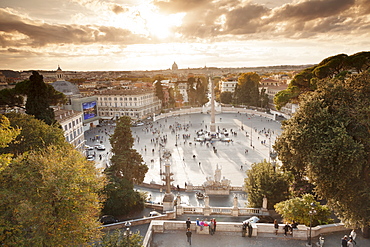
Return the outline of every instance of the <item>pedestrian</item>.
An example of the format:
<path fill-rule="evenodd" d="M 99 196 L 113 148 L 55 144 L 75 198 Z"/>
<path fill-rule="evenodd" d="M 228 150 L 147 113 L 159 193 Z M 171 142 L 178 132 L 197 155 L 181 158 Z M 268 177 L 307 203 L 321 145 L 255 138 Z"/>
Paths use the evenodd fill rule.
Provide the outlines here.
<path fill-rule="evenodd" d="M 248 222 L 248 237 L 251 237 L 252 235 L 253 230 L 252 223 L 250 222 Z"/>
<path fill-rule="evenodd" d="M 216 230 L 217 223 L 215 218 L 213 218 L 214 226 L 214 233 Z"/>
<path fill-rule="evenodd" d="M 347 243 L 347 247 L 354 247 L 353 242 L 352 238 L 351 240 L 350 238 L 349 241 Z"/>
<path fill-rule="evenodd" d="M 243 170 L 243 166 L 242 164 L 240 170 Z"/>
<path fill-rule="evenodd" d="M 357 244 L 355 240 L 357 235 L 354 229 L 353 229 L 350 234 L 349 238 L 355 243 L 356 246 Z"/>
<path fill-rule="evenodd" d="M 275 218 L 274 222 L 275 234 L 276 236 L 278 234 L 278 230 L 279 226 L 277 221 Z"/>
<path fill-rule="evenodd" d="M 242 237 L 245 237 L 246 233 L 247 225 L 249 223 L 245 222 L 244 222 L 242 226 Z"/>
<path fill-rule="evenodd" d="M 287 221 L 284 227 L 284 234 L 286 237 L 289 230 L 289 226 Z"/>
<path fill-rule="evenodd" d="M 210 226 L 209 225 L 210 229 L 210 234 L 213 235 L 214 233 L 214 225 L 215 227 L 214 219 L 211 219 Z"/>
<path fill-rule="evenodd" d="M 345 236 L 341 239 L 341 246 L 343 247 L 347 247 L 348 238 L 347 235 L 343 235 Z"/>
<path fill-rule="evenodd" d="M 191 228 L 188 228 L 186 234 L 187 238 L 187 242 L 191 245 L 191 239 L 192 233 L 190 229 Z"/>
<path fill-rule="evenodd" d="M 189 217 L 186 221 L 186 225 L 187 229 L 190 229 L 191 223 L 190 219 Z"/>

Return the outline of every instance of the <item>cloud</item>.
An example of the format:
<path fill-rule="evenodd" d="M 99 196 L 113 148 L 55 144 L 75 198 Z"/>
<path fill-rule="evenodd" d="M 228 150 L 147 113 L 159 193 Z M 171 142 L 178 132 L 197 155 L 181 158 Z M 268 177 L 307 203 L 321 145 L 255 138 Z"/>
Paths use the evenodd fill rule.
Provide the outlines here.
<path fill-rule="evenodd" d="M 370 6 L 370 0 L 302 0 L 278 6 L 270 9 L 263 4 L 257 4 L 250 1 L 227 0 L 211 1 L 190 1 L 188 8 L 183 8 L 182 1 L 178 0 L 171 0 L 167 2 L 159 1 L 156 2 L 157 6 L 165 10 L 178 11 L 189 9 L 183 19 L 183 25 L 175 31 L 184 38 L 195 40 L 206 40 L 210 41 L 215 40 L 221 41 L 241 39 L 259 39 L 285 37 L 295 39 L 323 35 L 339 34 L 341 31 L 343 35 L 352 33 L 361 28 L 370 32 Z"/>
<path fill-rule="evenodd" d="M 50 44 L 89 44 L 99 42 L 107 44 L 129 44 L 146 43 L 153 42 L 141 35 L 133 34 L 130 30 L 107 26 L 79 25 L 60 25 L 55 24 L 41 23 L 28 19 L 23 18 L 4 9 L 0 9 L 0 43 L 2 47 L 15 46 L 24 46 L 41 47 Z"/>
<path fill-rule="evenodd" d="M 128 9 L 116 4 L 114 4 L 111 8 L 112 11 L 116 14 L 118 14 L 123 13 L 128 11 Z"/>
<path fill-rule="evenodd" d="M 152 2 L 164 12 L 169 13 L 190 12 L 210 4 L 213 1 L 209 0 L 176 0 L 164 1 L 154 0 L 156 1 Z"/>

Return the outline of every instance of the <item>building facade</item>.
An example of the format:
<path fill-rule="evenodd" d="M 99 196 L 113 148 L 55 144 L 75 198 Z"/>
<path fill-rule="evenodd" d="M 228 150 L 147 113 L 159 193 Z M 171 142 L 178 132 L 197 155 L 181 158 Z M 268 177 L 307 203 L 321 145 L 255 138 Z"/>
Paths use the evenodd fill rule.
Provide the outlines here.
<path fill-rule="evenodd" d="M 108 90 L 99 92 L 95 95 L 98 101 L 98 114 L 100 118 L 105 119 L 117 119 L 122 116 L 128 116 L 135 120 L 141 120 L 160 112 L 161 108 L 161 102 L 155 94 L 154 89 L 139 89 L 135 90 Z"/>
<path fill-rule="evenodd" d="M 226 79 L 222 79 L 219 83 L 220 92 L 230 92 L 234 93 L 235 91 L 236 86 L 238 83 L 237 79 L 235 78 L 224 78 Z"/>
<path fill-rule="evenodd" d="M 82 151 L 84 150 L 85 141 L 84 137 L 83 120 L 83 113 L 79 111 L 59 109 L 58 109 L 54 111 L 55 115 L 55 118 L 62 127 L 64 131 L 64 135 L 66 139 L 66 141 L 75 146 L 76 149 Z"/>

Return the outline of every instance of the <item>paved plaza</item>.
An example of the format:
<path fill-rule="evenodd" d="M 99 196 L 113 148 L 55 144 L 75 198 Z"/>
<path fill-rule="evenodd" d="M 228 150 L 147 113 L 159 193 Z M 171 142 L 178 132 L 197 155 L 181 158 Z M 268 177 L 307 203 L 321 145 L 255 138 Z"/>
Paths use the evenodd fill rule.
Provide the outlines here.
<path fill-rule="evenodd" d="M 248 116 L 244 114 L 230 113 L 216 114 L 216 128 L 220 130 L 225 129 L 227 130 L 232 141 L 228 142 L 215 141 L 212 145 L 194 141 L 194 138 L 197 137 L 196 132 L 202 129 L 209 131 L 210 125 L 210 115 L 198 113 L 196 114 L 186 114 L 175 117 L 159 119 L 153 122 L 152 126 L 141 126 L 132 128 L 132 134 L 136 139 L 134 147 L 141 153 L 149 169 L 144 181 L 147 183 L 154 182 L 158 184 L 162 184 L 160 176 L 160 166 L 159 157 L 164 148 L 172 153 L 171 162 L 171 172 L 173 172 L 174 185 L 183 188 L 185 184 L 202 185 L 208 176 L 213 176 L 217 166 L 222 169 L 222 177 L 231 180 L 231 184 L 235 186 L 240 186 L 244 183 L 245 171 L 250 168 L 252 163 L 259 162 L 265 159 L 269 159 L 269 148 L 274 142 L 276 138 L 281 132 L 279 122 L 258 115 L 252 111 Z M 167 141 L 162 148 L 155 140 L 167 137 Z M 177 131 L 173 131 L 177 123 L 179 127 Z M 217 151 L 217 153 L 214 152 L 213 145 Z M 179 136 L 176 141 L 176 134 Z"/>
<path fill-rule="evenodd" d="M 132 127 L 132 134 L 135 139 L 134 148 L 140 152 L 149 168 L 144 180 L 145 183 L 163 184 L 160 174 L 161 170 L 160 157 L 166 149 L 171 152 L 171 171 L 173 175 L 173 185 L 184 188 L 185 184 L 202 185 L 209 176 L 213 178 L 217 165 L 221 170 L 222 177 L 230 180 L 232 186 L 243 186 L 246 170 L 250 169 L 252 163 L 259 162 L 265 159 L 269 161 L 269 153 L 276 138 L 281 132 L 280 123 L 261 115 L 257 112 L 251 110 L 247 113 L 224 113 L 216 114 L 216 128 L 220 131 L 224 129 L 228 131 L 229 137 L 232 141 L 228 142 L 215 141 L 211 146 L 208 142 L 204 143 L 193 141 L 197 136 L 197 131 L 202 130 L 209 131 L 211 115 L 206 113 L 198 113 L 179 115 L 163 118 L 158 117 L 144 126 Z M 114 126 L 108 125 L 89 130 L 86 134 L 87 145 L 94 146 L 98 140 L 107 147 L 105 151 L 94 150 L 96 158 L 96 164 L 98 168 L 105 168 L 111 155 L 110 150 L 109 135 L 114 132 Z M 182 192 L 182 202 L 192 205 L 199 205 L 199 201 L 195 200 L 194 193 L 188 194 Z M 232 206 L 231 198 L 223 203 L 218 203 L 219 198 L 215 198 L 210 201 L 212 206 Z M 152 202 L 160 202 L 163 196 L 159 191 L 150 192 Z M 242 194 L 239 198 L 239 204 L 244 207 L 246 198 Z"/>

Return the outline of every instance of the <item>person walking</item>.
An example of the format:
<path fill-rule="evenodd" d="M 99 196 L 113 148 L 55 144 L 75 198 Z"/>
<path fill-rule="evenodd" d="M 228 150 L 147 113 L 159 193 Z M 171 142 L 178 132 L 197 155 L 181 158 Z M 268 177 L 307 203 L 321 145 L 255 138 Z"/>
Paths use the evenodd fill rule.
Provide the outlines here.
<path fill-rule="evenodd" d="M 190 229 L 191 228 L 188 228 L 186 234 L 187 238 L 187 242 L 191 245 L 191 239 L 192 233 Z"/>
<path fill-rule="evenodd" d="M 214 235 L 214 231 L 215 233 L 214 228 L 215 226 L 214 219 L 211 219 L 210 226 L 209 225 L 210 229 L 210 234 L 213 235 Z"/>
<path fill-rule="evenodd" d="M 350 238 L 349 241 L 347 243 L 347 247 L 354 247 L 353 242 L 352 238 L 351 240 Z"/>
<path fill-rule="evenodd" d="M 347 247 L 348 238 L 346 234 L 341 240 L 341 246 L 343 247 Z"/>
<path fill-rule="evenodd" d="M 351 231 L 349 238 L 351 238 L 349 239 L 353 241 L 356 246 L 357 244 L 355 240 L 357 235 L 354 229 Z"/>
<path fill-rule="evenodd" d="M 276 219 L 274 221 L 275 235 L 279 234 L 278 233 L 279 224 L 278 223 Z"/>
<path fill-rule="evenodd" d="M 216 220 L 217 219 L 213 218 L 214 226 L 214 230 L 213 230 L 215 233 L 217 224 L 216 221 Z"/>
<path fill-rule="evenodd" d="M 189 217 L 186 221 L 186 228 L 189 229 L 190 229 L 191 225 L 191 222 Z"/>

